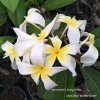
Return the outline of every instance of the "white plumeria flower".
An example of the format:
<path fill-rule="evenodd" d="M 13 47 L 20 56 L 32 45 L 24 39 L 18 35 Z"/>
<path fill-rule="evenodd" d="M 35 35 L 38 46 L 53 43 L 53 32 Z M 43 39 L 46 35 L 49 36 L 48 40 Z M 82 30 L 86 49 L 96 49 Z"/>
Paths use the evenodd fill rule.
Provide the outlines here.
<path fill-rule="evenodd" d="M 36 42 L 44 42 L 45 39 L 50 33 L 54 24 L 55 24 L 55 22 L 57 19 L 58 14 L 57 16 L 56 14 L 56 16 L 51 23 L 46 26 L 41 32 L 40 35 L 39 33 L 37 37 L 35 34 L 29 35 L 26 33 L 17 28 L 14 28 L 15 33 L 18 35 L 18 39 L 16 43 L 15 42 L 15 46 L 17 53 L 21 56 L 23 56 L 26 51 L 27 50 L 31 48 L 36 44 L 38 43 Z"/>
<path fill-rule="evenodd" d="M 66 68 L 72 72 L 73 76 L 76 76 L 75 67 L 76 69 L 76 63 L 75 59 L 70 55 L 75 55 L 78 51 L 79 53 L 79 47 L 76 43 L 76 45 L 69 44 L 61 48 L 62 42 L 58 37 L 58 36 L 51 38 L 50 38 L 52 42 L 53 46 L 53 47 L 50 45 L 46 45 L 46 50 L 45 51 L 48 56 L 47 55 L 48 67 L 50 63 L 50 66 L 52 64 L 53 65 L 56 59 L 57 58 L 61 64 L 61 65 L 66 67 Z"/>
<path fill-rule="evenodd" d="M 67 69 L 64 67 L 52 67 L 52 65 L 48 64 L 51 66 L 47 66 L 49 61 L 47 61 L 44 55 L 44 49 L 43 45 L 45 44 L 41 43 L 40 44 L 35 46 L 32 50 L 34 51 L 32 55 L 31 56 L 33 57 L 32 62 L 34 64 L 30 64 L 23 62 L 19 62 L 17 63 L 20 74 L 25 75 L 31 75 L 32 78 L 38 86 L 40 77 L 41 77 L 41 79 L 43 82 L 46 90 L 49 90 L 55 87 L 56 86 L 58 85 L 48 77 L 51 76 L 52 76 L 57 73 L 63 71 Z"/>
<path fill-rule="evenodd" d="M 58 28 L 59 28 L 60 24 L 60 22 L 66 23 L 67 25 L 66 29 L 67 27 L 68 29 L 67 35 L 70 43 L 73 44 L 79 43 L 80 37 L 80 33 L 79 29 L 81 29 L 82 32 L 85 31 L 86 24 L 86 20 L 76 20 L 75 17 L 71 18 L 70 16 L 66 16 L 62 14 L 59 14 L 59 16 L 58 20 L 55 25 L 54 30 Z"/>
<path fill-rule="evenodd" d="M 12 67 L 13 69 L 17 69 L 17 67 L 15 65 L 16 62 L 20 62 L 20 58 L 19 57 L 13 44 L 8 41 L 4 43 L 4 45 L 3 43 L 1 47 L 3 51 L 4 50 L 5 51 L 4 58 L 9 57 L 10 57 L 11 63 L 12 63 Z M 14 68 L 14 66 L 15 66 L 15 67 Z"/>
<path fill-rule="evenodd" d="M 26 29 L 27 23 L 36 24 L 40 25 L 44 27 L 45 25 L 45 20 L 42 16 L 41 14 L 40 16 L 40 11 L 39 10 L 35 8 L 32 8 L 28 10 L 28 12 L 27 16 L 26 16 L 24 21 L 19 27 L 22 31 L 26 32 Z"/>
<path fill-rule="evenodd" d="M 83 66 L 90 66 L 94 64 L 95 64 L 96 60 L 97 60 L 99 55 L 98 52 L 98 51 L 94 45 L 95 41 L 94 40 L 95 36 L 93 34 L 89 33 L 87 33 L 89 36 L 89 42 L 86 42 L 89 47 L 89 48 L 86 53 L 81 56 L 80 62 L 83 63 Z"/>

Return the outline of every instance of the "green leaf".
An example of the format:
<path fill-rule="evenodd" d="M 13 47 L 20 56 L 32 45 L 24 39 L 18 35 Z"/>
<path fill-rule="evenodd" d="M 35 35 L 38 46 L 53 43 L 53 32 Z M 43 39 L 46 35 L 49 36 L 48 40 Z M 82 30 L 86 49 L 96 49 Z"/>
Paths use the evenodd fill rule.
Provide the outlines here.
<path fill-rule="evenodd" d="M 0 39 L 0 54 L 2 52 L 1 45 L 7 41 L 12 42 L 16 39 L 15 38 L 11 36 L 1 36 Z"/>
<path fill-rule="evenodd" d="M 31 35 L 31 34 L 35 33 L 36 34 L 40 33 L 40 30 L 35 27 L 34 26 L 29 24 L 27 28 L 27 33 Z"/>
<path fill-rule="evenodd" d="M 1 14 L 3 15 L 0 15 L 0 26 L 1 26 L 6 22 L 7 18 L 5 14 Z"/>
<path fill-rule="evenodd" d="M 42 5 L 42 7 L 46 9 L 47 10 L 53 10 L 66 6 L 71 4 L 77 0 L 46 0 Z"/>
<path fill-rule="evenodd" d="M 100 55 L 100 39 L 96 39 L 95 41 L 95 45 L 97 49 L 99 52 Z"/>
<path fill-rule="evenodd" d="M 100 48 L 100 39 L 96 39 L 95 42 L 95 46 L 98 48 Z"/>
<path fill-rule="evenodd" d="M 3 6 L 1 2 L 0 3 L 0 26 L 1 26 L 5 23 L 7 19 L 6 12 L 7 11 L 5 7 Z"/>
<path fill-rule="evenodd" d="M 16 27 L 20 27 L 18 26 L 23 22 L 24 18 L 24 17 L 26 14 L 27 9 L 30 4 L 28 2 L 27 6 L 25 0 L 20 0 L 19 4 L 15 12 L 13 13 L 9 10 L 8 9 L 8 14 L 11 20 Z"/>
<path fill-rule="evenodd" d="M 91 32 L 91 33 L 95 35 L 95 39 L 96 39 L 100 38 L 100 26 L 96 28 Z"/>
<path fill-rule="evenodd" d="M 20 0 L 0 0 L 4 6 L 8 8 L 11 12 L 14 12 L 16 9 L 18 5 L 19 1 Z"/>
<path fill-rule="evenodd" d="M 94 98 L 94 100 L 100 100 L 100 72 L 92 68 L 90 68 L 86 67 L 86 68 L 81 69 L 83 75 L 86 83 L 90 92 L 91 95 L 96 95 Z"/>
<path fill-rule="evenodd" d="M 70 98 L 69 99 L 68 95 L 74 95 L 75 93 L 76 92 L 68 91 L 68 89 L 74 89 L 74 79 L 69 71 L 65 71 L 60 73 L 59 73 L 52 77 L 52 80 L 56 82 L 58 85 L 57 87 L 51 90 L 47 91 L 45 90 L 43 84 L 39 84 L 38 90 L 39 96 L 40 96 L 45 100 L 77 100 L 76 97 Z"/>

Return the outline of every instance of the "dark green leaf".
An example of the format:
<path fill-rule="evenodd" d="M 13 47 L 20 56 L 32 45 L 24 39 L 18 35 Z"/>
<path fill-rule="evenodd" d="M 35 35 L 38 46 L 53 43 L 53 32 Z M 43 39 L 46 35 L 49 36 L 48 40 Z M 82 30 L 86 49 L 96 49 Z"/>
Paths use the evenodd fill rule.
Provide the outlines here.
<path fill-rule="evenodd" d="M 27 30 L 28 35 L 29 34 L 33 34 L 33 33 L 37 34 L 40 33 L 40 30 L 35 27 L 32 25 L 28 25 Z"/>
<path fill-rule="evenodd" d="M 81 69 L 83 75 L 86 83 L 90 92 L 92 95 L 96 95 L 94 98 L 94 100 L 100 100 L 100 72 L 95 70 L 96 69 L 86 67 L 86 68 Z"/>
<path fill-rule="evenodd" d="M 42 7 L 48 10 L 52 10 L 60 8 L 68 5 L 76 1 L 77 0 L 46 0 L 42 5 Z"/>
<path fill-rule="evenodd" d="M 29 2 L 25 2 L 25 0 L 20 0 L 19 4 L 15 12 L 13 14 L 12 12 L 8 10 L 8 14 L 11 20 L 16 27 L 20 27 L 18 26 L 23 22 L 24 18 L 24 17 L 26 14 L 27 9 L 31 3 Z"/>
<path fill-rule="evenodd" d="M 100 39 L 96 39 L 95 42 L 95 46 L 98 48 L 100 48 Z"/>
<path fill-rule="evenodd" d="M 1 26 L 6 22 L 7 18 L 6 13 L 6 9 L 1 3 L 0 1 L 0 26 Z"/>
<path fill-rule="evenodd" d="M 95 39 L 96 39 L 100 38 L 100 27 L 98 27 L 94 29 L 91 33 L 95 35 Z"/>
<path fill-rule="evenodd" d="M 18 5 L 19 1 L 20 0 L 0 0 L 4 6 L 8 8 L 11 12 L 14 12 L 16 9 Z"/>
<path fill-rule="evenodd" d="M 74 92 L 68 91 L 68 89 L 74 89 L 74 79 L 69 71 L 65 71 L 60 73 L 59 73 L 52 77 L 52 81 L 53 80 L 59 85 L 57 87 L 51 90 L 47 91 L 45 90 L 43 84 L 42 85 L 40 84 L 38 88 L 39 95 L 46 100 L 75 100 L 77 99 L 73 97 L 73 98 L 66 97 L 69 95 L 73 95 L 76 93 Z"/>
<path fill-rule="evenodd" d="M 16 39 L 15 38 L 11 36 L 1 36 L 0 39 L 0 54 L 2 52 L 1 45 L 7 41 L 12 42 Z"/>
<path fill-rule="evenodd" d="M 99 52 L 100 55 L 100 39 L 96 39 L 95 41 L 95 45 L 97 49 Z"/>

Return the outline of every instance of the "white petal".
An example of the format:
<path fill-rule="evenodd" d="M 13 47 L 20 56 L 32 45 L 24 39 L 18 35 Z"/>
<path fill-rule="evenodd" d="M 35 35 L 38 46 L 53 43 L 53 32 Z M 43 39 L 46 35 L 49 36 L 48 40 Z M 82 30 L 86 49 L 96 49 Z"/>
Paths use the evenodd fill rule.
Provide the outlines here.
<path fill-rule="evenodd" d="M 33 70 L 34 66 L 30 64 L 22 62 L 17 62 L 18 69 L 20 74 L 25 75 L 33 74 L 34 73 Z"/>
<path fill-rule="evenodd" d="M 57 37 L 59 36 L 54 36 L 56 37 L 50 38 L 55 49 L 59 50 L 61 47 L 62 41 Z"/>
<path fill-rule="evenodd" d="M 46 74 L 42 74 L 41 77 L 42 80 L 44 84 L 46 90 L 49 90 L 55 87 L 56 85 L 57 87 L 57 84 L 49 78 Z"/>
<path fill-rule="evenodd" d="M 32 39 L 34 38 L 30 35 L 29 35 L 18 28 L 13 28 L 18 37 L 18 40 L 17 41 L 30 39 Z"/>
<path fill-rule="evenodd" d="M 35 44 L 33 48 L 31 50 L 30 54 L 30 58 L 33 64 L 37 64 L 44 65 L 44 43 L 40 42 L 36 44 Z"/>
<path fill-rule="evenodd" d="M 78 28 L 76 28 L 69 26 L 67 34 L 69 41 L 71 44 L 75 44 L 79 43 L 80 39 L 80 32 Z"/>
<path fill-rule="evenodd" d="M 2 50 L 6 51 L 7 47 L 13 47 L 13 44 L 8 41 L 7 40 L 4 44 L 3 43 L 1 47 L 2 49 Z"/>
<path fill-rule="evenodd" d="M 75 67 L 76 69 L 76 62 L 74 58 L 72 56 L 68 55 L 61 55 L 63 56 L 59 56 L 58 58 L 59 62 L 63 65 L 62 66 L 66 67 L 69 71 L 71 71 L 73 76 L 76 76 Z"/>
<path fill-rule="evenodd" d="M 94 64 L 98 58 L 99 55 L 97 50 L 93 45 L 92 43 L 89 47 L 88 51 L 84 54 L 81 56 L 81 60 L 80 60 L 82 64 L 83 62 L 83 66 L 90 66 Z"/>
<path fill-rule="evenodd" d="M 27 50 L 31 48 L 34 44 L 34 41 L 32 40 L 25 40 L 23 41 L 17 41 L 19 42 L 15 43 L 14 48 L 19 56 L 23 56 L 26 51 Z"/>
<path fill-rule="evenodd" d="M 15 60 L 14 60 L 12 64 L 11 62 L 11 66 L 13 70 L 17 70 L 18 68 L 18 67 Z"/>
<path fill-rule="evenodd" d="M 78 44 L 69 44 L 61 48 L 61 52 L 64 54 L 70 54 L 74 55 L 78 53 L 80 50 L 80 45 Z"/>
<path fill-rule="evenodd" d="M 40 73 L 36 72 L 38 73 L 31 74 L 32 79 L 33 79 L 38 86 L 39 82 Z"/>
<path fill-rule="evenodd" d="M 50 67 L 52 67 L 56 59 L 56 56 L 53 54 L 51 54 L 47 56 L 45 62 L 45 66 Z"/>
<path fill-rule="evenodd" d="M 34 8 L 30 8 L 28 11 L 27 15 L 30 15 L 32 13 L 37 12 L 41 13 L 40 12 L 38 9 Z"/>
<path fill-rule="evenodd" d="M 27 49 L 25 53 L 24 53 L 22 61 L 28 63 L 30 63 L 30 50 L 28 48 L 28 51 Z"/>
<path fill-rule="evenodd" d="M 43 15 L 41 15 L 37 12 L 32 12 L 27 16 L 25 17 L 27 22 L 31 23 L 32 24 L 36 24 L 40 25 L 44 27 L 45 25 L 45 19 L 41 16 Z"/>
<path fill-rule="evenodd" d="M 56 21 L 58 17 L 58 14 L 57 14 L 51 23 L 47 25 L 44 29 L 44 32 L 46 32 L 46 38 L 48 36 L 52 29 L 55 24 Z"/>
<path fill-rule="evenodd" d="M 26 32 L 26 26 L 27 22 L 25 20 L 19 27 L 19 29 L 23 31 L 24 32 Z"/>
<path fill-rule="evenodd" d="M 60 26 L 61 22 L 58 22 L 56 21 L 52 29 L 52 31 L 58 30 Z"/>
<path fill-rule="evenodd" d="M 45 50 L 46 54 L 50 54 L 55 53 L 54 49 L 55 50 L 51 45 L 46 44 L 45 46 Z"/>
<path fill-rule="evenodd" d="M 87 21 L 85 20 L 79 20 L 80 24 L 79 28 L 84 32 L 86 27 Z"/>
<path fill-rule="evenodd" d="M 51 70 L 51 72 L 46 74 L 50 75 L 48 76 L 53 76 L 53 75 L 63 71 L 68 69 L 66 67 L 56 66 L 58 67 L 53 66 L 55 67 L 45 67 Z"/>

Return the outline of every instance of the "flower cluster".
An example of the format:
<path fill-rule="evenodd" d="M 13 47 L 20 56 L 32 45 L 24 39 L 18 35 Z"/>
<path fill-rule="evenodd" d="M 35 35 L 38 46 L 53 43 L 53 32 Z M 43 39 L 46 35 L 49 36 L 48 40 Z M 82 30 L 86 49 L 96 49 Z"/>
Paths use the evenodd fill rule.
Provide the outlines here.
<path fill-rule="evenodd" d="M 58 85 L 53 81 L 50 78 L 50 76 L 52 76 L 57 73 L 66 70 L 70 70 L 68 71 L 72 72 L 72 76 L 76 76 L 77 75 L 75 70 L 76 66 L 76 61 L 77 61 L 83 64 L 83 66 L 89 66 L 93 65 L 96 61 L 98 57 L 98 52 L 95 46 L 94 45 L 94 40 L 95 36 L 93 34 L 86 32 L 85 31 L 86 24 L 86 20 L 76 20 L 76 18 L 75 17 L 71 18 L 72 17 L 61 14 L 57 14 L 53 20 L 46 26 L 45 25 L 45 20 L 40 13 L 40 11 L 39 10 L 35 8 L 30 8 L 27 15 L 24 21 L 19 27 L 20 28 L 13 28 L 15 32 L 18 37 L 16 42 L 14 45 L 8 41 L 2 45 L 2 49 L 5 51 L 4 58 L 7 57 L 9 57 L 11 61 L 13 70 L 17 70 L 18 68 L 19 73 L 23 75 L 31 75 L 32 78 L 38 86 L 40 78 L 43 81 L 45 89 L 48 90 Z M 37 36 L 35 32 L 31 35 L 27 34 L 27 27 L 28 23 L 34 26 L 40 30 L 40 34 L 39 32 Z M 56 33 L 59 29 L 62 24 L 66 25 L 65 26 L 64 30 L 60 33 Z M 55 64 L 55 62 L 58 62 L 59 60 L 59 65 Z M 87 47 L 87 51 L 86 48 L 84 47 Z"/>

